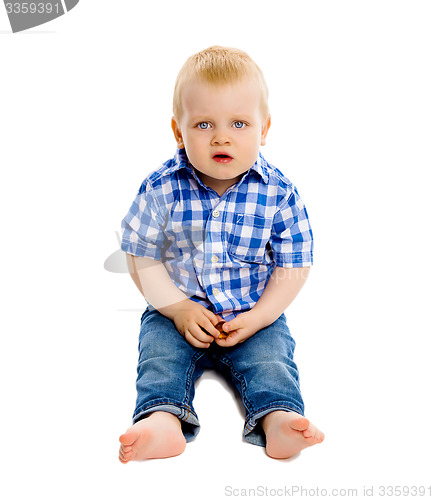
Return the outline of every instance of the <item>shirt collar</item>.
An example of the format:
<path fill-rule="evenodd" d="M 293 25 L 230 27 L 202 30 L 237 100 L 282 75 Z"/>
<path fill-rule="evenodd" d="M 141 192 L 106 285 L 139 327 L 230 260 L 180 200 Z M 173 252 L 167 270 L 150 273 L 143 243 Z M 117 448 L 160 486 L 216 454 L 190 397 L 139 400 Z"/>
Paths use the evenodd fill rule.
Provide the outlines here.
<path fill-rule="evenodd" d="M 184 168 L 192 172 L 194 172 L 191 164 L 188 159 L 186 154 L 185 149 L 178 149 L 174 157 L 174 163 L 167 173 L 171 173 L 177 170 Z M 260 152 L 259 153 L 258 158 L 254 164 L 249 171 L 254 171 L 259 174 L 263 181 L 267 184 L 269 179 L 268 168 L 268 164 L 267 162 Z"/>

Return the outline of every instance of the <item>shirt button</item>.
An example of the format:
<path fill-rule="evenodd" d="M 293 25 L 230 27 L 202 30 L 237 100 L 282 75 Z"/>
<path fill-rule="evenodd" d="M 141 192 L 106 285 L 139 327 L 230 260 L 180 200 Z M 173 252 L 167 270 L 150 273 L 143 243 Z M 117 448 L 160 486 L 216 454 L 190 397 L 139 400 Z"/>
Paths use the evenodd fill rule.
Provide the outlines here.
<path fill-rule="evenodd" d="M 220 292 L 219 291 L 217 288 L 213 288 L 212 292 L 215 297 L 218 295 L 219 295 Z"/>
<path fill-rule="evenodd" d="M 212 216 L 215 218 L 219 217 L 220 213 L 219 210 L 215 210 L 212 212 Z"/>
<path fill-rule="evenodd" d="M 213 255 L 211 258 L 211 260 L 213 263 L 217 263 L 219 259 L 217 255 Z"/>

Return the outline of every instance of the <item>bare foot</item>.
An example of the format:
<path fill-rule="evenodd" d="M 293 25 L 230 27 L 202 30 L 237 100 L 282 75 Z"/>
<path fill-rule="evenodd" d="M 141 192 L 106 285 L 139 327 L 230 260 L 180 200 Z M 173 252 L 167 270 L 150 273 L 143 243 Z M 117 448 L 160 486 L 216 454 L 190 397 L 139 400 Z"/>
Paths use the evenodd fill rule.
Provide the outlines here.
<path fill-rule="evenodd" d="M 306 418 L 295 412 L 289 412 L 278 410 L 266 415 L 263 419 L 262 423 L 266 436 L 266 453 L 273 458 L 290 458 L 305 448 L 324 441 L 324 433 L 318 429 Z"/>
<path fill-rule="evenodd" d="M 119 438 L 121 444 L 119 452 L 119 460 L 123 463 L 127 463 L 132 460 L 136 461 L 155 458 L 166 458 L 175 456 L 181 454 L 184 450 L 186 446 L 186 441 L 181 430 L 181 422 L 176 416 L 170 413 L 161 411 L 157 411 L 136 423 Z"/>

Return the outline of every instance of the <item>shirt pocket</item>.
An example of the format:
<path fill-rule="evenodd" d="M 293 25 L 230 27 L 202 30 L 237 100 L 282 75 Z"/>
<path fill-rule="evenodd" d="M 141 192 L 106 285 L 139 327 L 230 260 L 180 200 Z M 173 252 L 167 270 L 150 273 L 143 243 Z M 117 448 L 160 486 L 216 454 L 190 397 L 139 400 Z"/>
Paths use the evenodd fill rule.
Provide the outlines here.
<path fill-rule="evenodd" d="M 233 216 L 230 233 L 228 237 L 228 253 L 239 260 L 247 262 L 264 263 L 272 262 L 269 242 L 273 220 L 256 215 L 248 214 L 233 214 Z"/>

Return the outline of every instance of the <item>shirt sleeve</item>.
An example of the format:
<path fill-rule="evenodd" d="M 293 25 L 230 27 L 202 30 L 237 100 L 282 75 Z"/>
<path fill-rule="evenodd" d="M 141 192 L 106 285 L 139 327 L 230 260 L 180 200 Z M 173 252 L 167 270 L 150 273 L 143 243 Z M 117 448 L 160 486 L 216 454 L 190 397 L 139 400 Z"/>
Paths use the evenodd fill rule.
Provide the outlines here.
<path fill-rule="evenodd" d="M 280 204 L 274 218 L 271 239 L 271 245 L 273 257 L 278 266 L 291 268 L 296 267 L 307 267 L 313 265 L 313 236 L 306 208 L 294 186 Z"/>
<path fill-rule="evenodd" d="M 162 260 L 162 251 L 164 243 L 164 233 L 162 229 L 164 225 L 164 221 L 159 212 L 157 203 L 153 195 L 151 186 L 145 181 L 141 187 L 127 214 L 122 221 L 121 225 L 122 233 L 121 249 L 125 252 L 132 254 L 136 256 L 147 257 L 156 260 Z"/>

